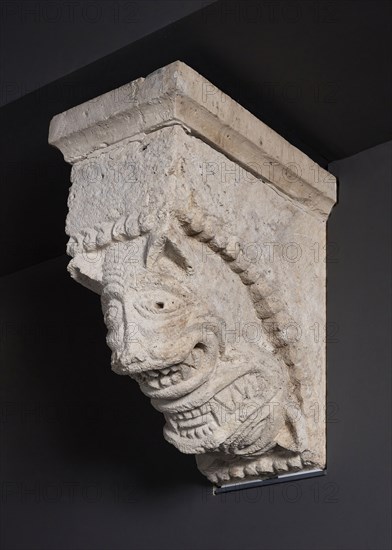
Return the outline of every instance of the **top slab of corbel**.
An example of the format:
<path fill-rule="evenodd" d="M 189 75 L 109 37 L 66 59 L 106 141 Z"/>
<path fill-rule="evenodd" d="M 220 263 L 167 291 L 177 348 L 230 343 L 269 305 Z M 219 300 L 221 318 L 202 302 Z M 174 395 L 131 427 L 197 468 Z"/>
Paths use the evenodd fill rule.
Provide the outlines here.
<path fill-rule="evenodd" d="M 140 78 L 55 116 L 51 121 L 49 133 L 49 143 L 61 150 L 66 161 L 72 164 L 84 159 L 91 153 L 125 139 L 153 132 L 163 127 L 178 124 L 191 134 L 204 141 L 284 195 L 312 213 L 326 219 L 336 200 L 336 179 L 302 152 L 191 68 L 179 60 L 151 73 L 145 78 Z"/>

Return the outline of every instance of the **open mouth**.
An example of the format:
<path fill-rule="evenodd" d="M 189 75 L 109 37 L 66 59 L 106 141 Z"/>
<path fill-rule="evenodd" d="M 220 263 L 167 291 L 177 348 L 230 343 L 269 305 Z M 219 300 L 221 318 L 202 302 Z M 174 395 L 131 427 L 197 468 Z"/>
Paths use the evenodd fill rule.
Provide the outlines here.
<path fill-rule="evenodd" d="M 198 343 L 184 361 L 169 366 L 147 370 L 131 375 L 139 384 L 143 392 L 150 397 L 167 399 L 185 395 L 202 384 L 209 375 L 211 362 L 209 356 L 208 348 L 204 344 Z"/>

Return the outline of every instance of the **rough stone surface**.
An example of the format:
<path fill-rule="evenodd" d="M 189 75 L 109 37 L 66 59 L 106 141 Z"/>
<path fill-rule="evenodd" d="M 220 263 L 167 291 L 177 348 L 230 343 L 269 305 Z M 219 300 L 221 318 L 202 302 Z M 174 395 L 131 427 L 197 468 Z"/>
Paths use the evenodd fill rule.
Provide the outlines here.
<path fill-rule="evenodd" d="M 133 377 L 153 404 L 165 417 L 164 437 L 182 452 L 195 454 L 200 471 L 216 484 L 325 466 L 325 266 L 325 223 L 335 196 L 335 179 L 319 167 L 312 172 L 316 181 L 311 180 L 310 160 L 228 97 L 205 107 L 196 84 L 207 86 L 203 78 L 179 61 L 125 87 L 132 92 L 132 106 L 127 109 L 118 90 L 55 117 L 50 129 L 50 142 L 61 149 L 73 166 L 66 231 L 70 237 L 68 248 L 71 277 L 100 295 L 108 332 L 107 342 L 112 351 L 112 370 Z M 178 98 L 182 98 L 192 96 L 193 112 L 179 117 Z M 259 150 L 257 169 L 249 167 L 258 146 Z M 267 155 L 274 169 L 264 177 Z M 243 138 L 230 143 L 231 136 L 242 134 Z"/>

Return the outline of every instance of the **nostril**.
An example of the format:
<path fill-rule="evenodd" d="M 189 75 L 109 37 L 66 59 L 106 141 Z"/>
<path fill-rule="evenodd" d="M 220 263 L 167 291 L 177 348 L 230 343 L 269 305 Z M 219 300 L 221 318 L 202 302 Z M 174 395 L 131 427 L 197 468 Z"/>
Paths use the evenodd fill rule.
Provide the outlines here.
<path fill-rule="evenodd" d="M 194 349 L 200 349 L 204 351 L 206 351 L 206 345 L 200 342 L 198 343 L 194 346 Z"/>
<path fill-rule="evenodd" d="M 193 347 L 201 349 L 206 349 L 206 345 L 201 343 L 202 342 L 199 342 Z"/>
<path fill-rule="evenodd" d="M 156 302 L 155 307 L 158 309 L 163 309 L 164 307 L 164 302 Z"/>

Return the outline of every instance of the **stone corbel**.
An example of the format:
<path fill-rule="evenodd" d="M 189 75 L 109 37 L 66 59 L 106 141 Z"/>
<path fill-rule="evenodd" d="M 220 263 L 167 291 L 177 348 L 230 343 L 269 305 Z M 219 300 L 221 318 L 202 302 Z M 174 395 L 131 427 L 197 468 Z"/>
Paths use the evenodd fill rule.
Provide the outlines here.
<path fill-rule="evenodd" d="M 184 63 L 178 61 L 52 118 L 48 143 L 60 149 L 72 167 L 66 231 L 69 236 L 70 274 L 74 279 L 101 296 L 114 372 L 131 376 L 165 418 L 164 437 L 184 453 L 195 454 L 200 471 L 215 484 L 267 478 L 283 473 L 325 468 L 325 432 L 326 220 L 336 199 L 336 179 Z"/>

